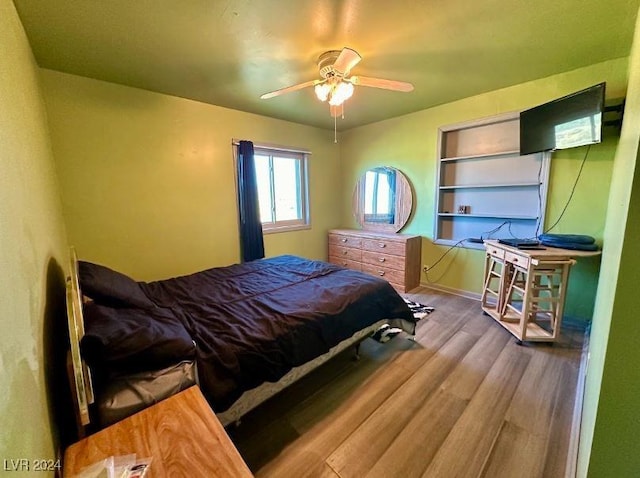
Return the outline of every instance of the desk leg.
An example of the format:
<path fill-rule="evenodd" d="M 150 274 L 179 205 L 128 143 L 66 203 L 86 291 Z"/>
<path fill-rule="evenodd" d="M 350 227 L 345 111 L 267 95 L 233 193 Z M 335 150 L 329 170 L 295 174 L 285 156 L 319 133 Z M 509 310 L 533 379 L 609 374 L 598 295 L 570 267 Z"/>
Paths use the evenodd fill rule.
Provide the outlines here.
<path fill-rule="evenodd" d="M 533 275 L 530 266 L 525 272 L 524 270 L 525 280 L 524 293 L 522 307 L 520 322 L 520 338 L 523 342 L 527 340 L 527 329 L 533 310 L 531 298 L 532 292 Z"/>
<path fill-rule="evenodd" d="M 559 299 L 557 305 L 557 311 L 553 325 L 553 337 L 555 341 L 558 337 L 560 332 L 563 314 L 564 304 L 566 296 L 566 288 L 568 283 L 570 268 L 573 263 L 565 263 L 562 267 L 561 278 L 558 291 Z"/>

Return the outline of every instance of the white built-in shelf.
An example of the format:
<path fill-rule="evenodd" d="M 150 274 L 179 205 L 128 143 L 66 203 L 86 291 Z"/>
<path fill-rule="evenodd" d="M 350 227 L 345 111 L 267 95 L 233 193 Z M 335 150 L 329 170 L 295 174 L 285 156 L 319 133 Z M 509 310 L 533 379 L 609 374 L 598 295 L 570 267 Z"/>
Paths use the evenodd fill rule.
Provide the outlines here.
<path fill-rule="evenodd" d="M 498 188 L 507 188 L 530 187 L 537 187 L 541 184 L 538 181 L 534 182 L 511 183 L 481 184 L 473 184 L 443 185 L 439 186 L 441 190 L 450 189 L 462 189 L 466 188 L 470 189 L 491 188 L 489 189 Z"/>
<path fill-rule="evenodd" d="M 503 214 L 498 213 L 486 214 L 460 213 L 453 213 L 439 212 L 437 216 L 446 217 L 454 217 L 477 218 L 493 218 L 502 219 L 525 220 L 535 220 L 539 218 L 536 216 L 523 215 Z"/>
<path fill-rule="evenodd" d="M 479 243 L 469 242 L 464 240 L 465 238 L 461 239 L 454 240 L 448 239 L 438 239 L 434 241 L 435 244 L 449 246 L 457 245 L 461 241 L 461 246 L 466 248 L 473 249 L 484 250 L 485 248 L 484 243 Z"/>
<path fill-rule="evenodd" d="M 444 157 L 439 160 L 442 162 L 464 161 L 469 160 L 476 160 L 504 156 L 519 156 L 520 154 L 519 150 L 509 150 L 507 151 L 500 151 L 475 155 L 471 155 L 451 157 Z"/>
<path fill-rule="evenodd" d="M 439 244 L 455 244 L 466 238 L 493 237 L 534 237 L 544 223 L 549 167 L 549 154 L 519 155 L 519 112 L 508 114 L 441 127 L 439 132 L 434 241 Z M 482 244 L 464 242 L 462 247 L 481 248 Z M 468 213 L 456 213 L 462 207 Z"/>

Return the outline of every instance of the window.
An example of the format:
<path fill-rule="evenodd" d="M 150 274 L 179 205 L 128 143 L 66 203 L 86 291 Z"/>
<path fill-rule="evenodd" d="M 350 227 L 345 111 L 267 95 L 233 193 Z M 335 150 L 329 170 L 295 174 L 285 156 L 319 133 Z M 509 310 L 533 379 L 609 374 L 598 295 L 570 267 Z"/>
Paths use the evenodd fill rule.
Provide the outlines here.
<path fill-rule="evenodd" d="M 254 154 L 259 201 L 260 215 L 264 233 L 309 228 L 307 157 L 306 153 L 285 151 L 267 148 L 255 147 Z"/>

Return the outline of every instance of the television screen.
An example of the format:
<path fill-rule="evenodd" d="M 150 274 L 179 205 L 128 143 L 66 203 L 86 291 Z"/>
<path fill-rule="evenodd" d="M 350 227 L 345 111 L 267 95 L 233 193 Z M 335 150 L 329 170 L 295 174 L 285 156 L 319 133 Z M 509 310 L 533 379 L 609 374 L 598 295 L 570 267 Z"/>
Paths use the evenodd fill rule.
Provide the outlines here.
<path fill-rule="evenodd" d="M 545 151 L 570 148 L 600 142 L 602 134 L 602 118 L 604 107 L 605 83 L 601 83 L 520 113 L 520 154 L 525 155 Z"/>

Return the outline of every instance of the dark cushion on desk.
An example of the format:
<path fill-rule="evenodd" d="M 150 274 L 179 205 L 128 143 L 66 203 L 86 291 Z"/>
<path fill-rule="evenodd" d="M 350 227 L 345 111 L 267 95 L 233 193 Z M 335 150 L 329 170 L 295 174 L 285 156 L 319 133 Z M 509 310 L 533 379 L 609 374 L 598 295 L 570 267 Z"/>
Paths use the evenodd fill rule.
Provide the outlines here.
<path fill-rule="evenodd" d="M 570 234 L 541 234 L 538 238 L 541 242 L 545 243 L 546 242 L 550 244 L 572 244 L 574 245 L 579 244 L 590 245 L 595 243 L 595 239 L 591 236 L 586 235 Z M 565 246 L 558 245 L 558 247 L 563 247 Z M 592 249 L 586 249 L 589 250 L 594 250 Z"/>
<path fill-rule="evenodd" d="M 599 247 L 595 244 L 574 243 L 568 242 L 561 242 L 545 240 L 541 240 L 541 244 L 545 246 L 572 250 L 593 251 L 599 250 Z"/>

